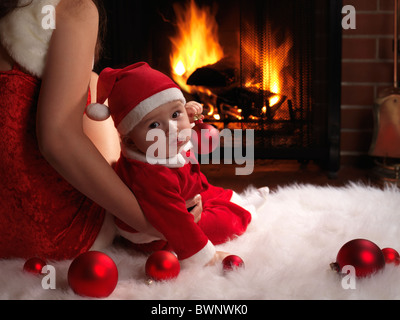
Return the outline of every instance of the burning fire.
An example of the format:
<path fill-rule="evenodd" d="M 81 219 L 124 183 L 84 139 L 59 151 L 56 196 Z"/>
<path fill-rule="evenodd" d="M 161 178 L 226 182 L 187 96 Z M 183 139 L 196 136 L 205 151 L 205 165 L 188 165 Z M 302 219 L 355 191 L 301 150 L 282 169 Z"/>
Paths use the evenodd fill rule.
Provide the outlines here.
<path fill-rule="evenodd" d="M 288 38 L 280 45 L 275 44 L 269 53 L 269 59 L 265 59 L 262 67 L 263 73 L 263 78 L 262 89 L 265 91 L 269 91 L 276 94 L 269 99 L 269 105 L 272 106 L 278 102 L 280 98 L 278 94 L 282 94 L 283 83 L 282 79 L 283 79 L 281 72 L 286 66 L 287 59 L 289 52 L 292 47 L 292 43 L 290 38 Z"/>
<path fill-rule="evenodd" d="M 218 62 L 224 55 L 223 50 L 219 43 L 218 34 L 218 26 L 215 19 L 215 14 L 207 7 L 201 8 L 196 4 L 194 0 L 191 0 L 184 8 L 178 5 L 174 5 L 174 10 L 176 15 L 177 35 L 170 39 L 173 45 L 172 52 L 170 56 L 170 61 L 173 72 L 172 72 L 174 80 L 179 84 L 181 88 L 190 93 L 190 88 L 186 83 L 189 76 L 198 68 Z"/>
<path fill-rule="evenodd" d="M 217 63 L 224 57 L 224 51 L 219 43 L 218 26 L 215 16 L 216 12 L 205 6 L 201 7 L 196 4 L 195 0 L 190 0 L 183 6 L 175 3 L 174 8 L 176 19 L 176 35 L 170 39 L 172 44 L 172 50 L 170 56 L 171 73 L 173 78 L 182 89 L 189 93 L 200 93 L 206 97 L 203 102 L 208 108 L 207 116 L 220 119 L 216 105 L 211 100 L 216 102 L 211 91 L 206 88 L 187 85 L 187 79 L 199 68 Z M 287 76 L 282 72 L 288 65 L 288 58 L 293 42 L 290 36 L 286 36 L 283 42 L 279 42 L 273 37 L 267 39 L 268 46 L 265 41 L 260 45 L 259 39 L 249 39 L 243 38 L 241 44 L 242 52 L 246 57 L 246 61 L 250 61 L 254 64 L 258 74 L 249 73 L 257 78 L 245 79 L 244 86 L 250 90 L 254 89 L 264 91 L 267 98 L 261 112 L 266 115 L 268 106 L 273 107 L 277 110 L 286 98 L 289 84 Z M 234 106 L 236 110 L 233 116 L 242 121 L 241 110 Z M 271 26 L 267 23 L 264 30 L 270 30 Z"/>
<path fill-rule="evenodd" d="M 273 106 L 280 101 L 284 86 L 286 86 L 285 79 L 282 75 L 282 70 L 286 67 L 289 60 L 288 56 L 293 44 L 291 37 L 287 35 L 282 43 L 277 43 L 275 37 L 271 37 L 268 48 L 260 48 L 254 49 L 254 44 L 250 41 L 248 44 L 244 39 L 243 49 L 248 58 L 256 64 L 257 68 L 262 71 L 262 83 L 255 83 L 255 79 L 247 79 L 245 86 L 249 88 L 255 88 L 259 90 L 267 91 L 273 94 L 269 98 L 269 106 Z M 265 29 L 271 29 L 268 24 Z M 264 106 L 263 111 L 265 111 L 266 106 Z"/>

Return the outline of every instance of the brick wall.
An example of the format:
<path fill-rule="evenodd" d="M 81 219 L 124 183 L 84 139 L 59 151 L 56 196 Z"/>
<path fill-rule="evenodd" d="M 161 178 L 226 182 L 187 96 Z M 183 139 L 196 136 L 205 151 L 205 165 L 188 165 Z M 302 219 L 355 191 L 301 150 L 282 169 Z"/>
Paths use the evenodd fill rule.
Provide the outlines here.
<path fill-rule="evenodd" d="M 379 91 L 383 88 L 393 85 L 393 14 L 394 0 L 343 0 L 343 5 L 353 5 L 356 10 L 356 29 L 343 30 L 342 69 L 342 90 L 341 113 L 342 120 L 341 137 L 341 154 L 342 164 L 360 162 L 360 159 L 365 159 L 371 142 L 373 129 L 373 105 Z"/>

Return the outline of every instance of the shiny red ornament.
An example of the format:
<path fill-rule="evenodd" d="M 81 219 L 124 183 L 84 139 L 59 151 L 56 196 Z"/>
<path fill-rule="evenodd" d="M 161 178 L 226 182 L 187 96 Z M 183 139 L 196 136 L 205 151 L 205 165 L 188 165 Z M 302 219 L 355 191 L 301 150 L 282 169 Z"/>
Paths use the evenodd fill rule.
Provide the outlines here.
<path fill-rule="evenodd" d="M 153 280 L 160 281 L 169 280 L 177 277 L 180 272 L 180 265 L 179 261 L 175 255 L 168 251 L 160 250 L 162 251 L 157 251 L 150 255 L 146 262 L 145 269 L 146 275 Z"/>
<path fill-rule="evenodd" d="M 238 256 L 234 255 L 230 255 L 226 257 L 225 257 L 222 262 L 224 272 L 225 271 L 230 271 L 239 268 L 244 267 L 244 261 Z"/>
<path fill-rule="evenodd" d="M 118 270 L 116 265 L 112 259 L 107 255 L 101 252 L 95 251 L 90 251 L 82 254 L 75 258 L 71 264 L 68 271 L 68 281 L 69 285 L 76 294 L 83 296 L 99 298 L 108 297 L 114 290 L 118 281 Z"/>
<path fill-rule="evenodd" d="M 219 132 L 214 126 L 205 123 L 201 120 L 195 120 L 195 126 L 193 127 L 192 138 L 191 140 L 194 147 L 194 151 L 200 154 L 207 154 L 211 153 L 218 147 L 219 143 Z"/>
<path fill-rule="evenodd" d="M 37 257 L 34 257 L 27 260 L 24 265 L 23 268 L 24 271 L 27 272 L 34 274 L 41 274 L 42 269 L 46 264 L 47 263 L 43 260 Z"/>
<path fill-rule="evenodd" d="M 353 266 L 355 268 L 356 276 L 359 277 L 365 277 L 371 275 L 376 272 L 384 268 L 385 264 L 385 259 L 381 249 L 374 243 L 368 240 L 364 239 L 355 239 L 350 241 L 343 245 L 339 251 L 336 259 L 336 263 L 332 263 L 331 267 L 340 273 L 344 266 L 349 265 Z"/>
<path fill-rule="evenodd" d="M 398 252 L 395 249 L 391 248 L 385 248 L 381 250 L 384 256 L 386 264 L 387 263 L 394 263 L 395 265 L 399 265 L 400 263 L 400 256 Z"/>

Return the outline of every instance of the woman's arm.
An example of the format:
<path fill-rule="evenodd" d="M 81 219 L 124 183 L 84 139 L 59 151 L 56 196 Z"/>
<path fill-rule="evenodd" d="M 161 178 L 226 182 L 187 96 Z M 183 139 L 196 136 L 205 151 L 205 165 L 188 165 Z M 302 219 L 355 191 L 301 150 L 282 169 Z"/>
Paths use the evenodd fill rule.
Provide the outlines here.
<path fill-rule="evenodd" d="M 129 225 L 140 231 L 160 236 L 151 226 L 145 218 L 134 196 L 126 185 L 120 179 L 91 141 L 84 133 L 82 118 L 87 98 L 87 91 L 90 80 L 98 29 L 98 15 L 97 8 L 91 0 L 62 0 L 56 10 L 56 25 L 49 48 L 46 67 L 43 76 L 39 100 L 37 116 L 37 133 L 39 146 L 44 156 L 55 169 L 70 183 L 84 194 Z"/>

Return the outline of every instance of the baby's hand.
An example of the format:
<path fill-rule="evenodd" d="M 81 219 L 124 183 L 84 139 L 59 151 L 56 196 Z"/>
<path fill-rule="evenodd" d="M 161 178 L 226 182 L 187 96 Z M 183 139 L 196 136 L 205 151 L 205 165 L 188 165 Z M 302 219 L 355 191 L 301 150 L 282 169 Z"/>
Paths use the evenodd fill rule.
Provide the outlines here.
<path fill-rule="evenodd" d="M 201 214 L 203 210 L 202 205 L 202 199 L 200 193 L 193 198 L 186 201 L 186 206 L 189 211 L 194 217 L 195 224 L 199 222 L 201 218 Z"/>
<path fill-rule="evenodd" d="M 189 101 L 185 106 L 189 119 L 190 123 L 192 123 L 200 119 L 201 121 L 204 117 L 204 116 L 200 114 L 203 112 L 203 106 L 199 103 L 195 101 Z"/>

